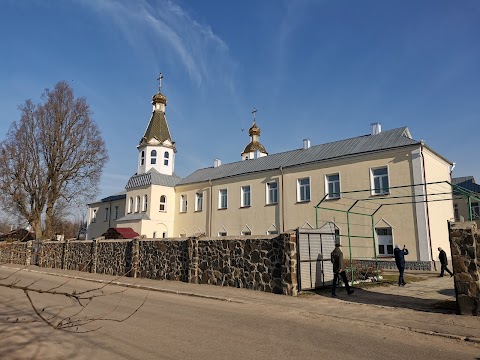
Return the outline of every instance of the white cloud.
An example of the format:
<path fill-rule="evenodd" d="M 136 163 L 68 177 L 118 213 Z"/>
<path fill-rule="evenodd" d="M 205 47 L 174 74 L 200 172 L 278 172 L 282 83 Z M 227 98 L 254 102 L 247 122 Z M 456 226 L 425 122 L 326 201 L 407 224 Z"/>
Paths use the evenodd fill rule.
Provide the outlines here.
<path fill-rule="evenodd" d="M 230 68 L 236 67 L 229 54 L 229 49 L 225 42 L 213 32 L 209 26 L 198 22 L 178 5 L 166 0 L 157 0 L 152 4 L 144 0 L 132 1 L 127 0 L 113 1 L 77 0 L 86 7 L 102 16 L 104 20 L 109 20 L 117 27 L 130 46 L 141 54 L 150 51 L 169 59 L 174 64 L 179 63 L 183 66 L 193 82 L 200 86 L 214 76 L 219 65 Z"/>

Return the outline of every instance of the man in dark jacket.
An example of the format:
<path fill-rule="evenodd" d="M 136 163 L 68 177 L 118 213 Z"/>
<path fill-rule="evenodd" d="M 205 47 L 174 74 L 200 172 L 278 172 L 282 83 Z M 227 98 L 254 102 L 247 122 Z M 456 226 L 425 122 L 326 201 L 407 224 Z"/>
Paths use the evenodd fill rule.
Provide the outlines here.
<path fill-rule="evenodd" d="M 453 273 L 447 268 L 448 262 L 446 252 L 440 247 L 438 248 L 439 254 L 439 258 L 441 265 L 441 272 L 439 276 L 439 277 L 443 277 L 444 275 L 444 271 L 445 271 L 450 274 L 451 278 L 453 275 Z"/>
<path fill-rule="evenodd" d="M 404 280 L 405 260 L 404 256 L 409 254 L 408 250 L 404 246 L 402 250 L 400 250 L 399 246 L 395 244 L 394 255 L 396 264 L 399 271 L 399 277 L 398 284 L 399 286 L 403 286 L 406 284 Z"/>
<path fill-rule="evenodd" d="M 348 295 L 350 295 L 355 291 L 350 288 L 346 274 L 344 268 L 343 254 L 340 248 L 341 246 L 339 242 L 336 242 L 334 251 L 331 254 L 331 261 L 333 264 L 333 269 L 334 275 L 332 287 L 332 297 L 336 297 L 336 289 L 338 281 L 340 276 L 345 285 Z"/>

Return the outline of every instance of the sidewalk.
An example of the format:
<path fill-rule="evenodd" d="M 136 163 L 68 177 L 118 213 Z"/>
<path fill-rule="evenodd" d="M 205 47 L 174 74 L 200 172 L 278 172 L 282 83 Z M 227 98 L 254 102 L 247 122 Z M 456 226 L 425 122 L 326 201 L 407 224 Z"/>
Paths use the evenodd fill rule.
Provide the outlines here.
<path fill-rule="evenodd" d="M 297 311 L 300 316 L 342 318 L 369 324 L 373 327 L 381 325 L 419 332 L 425 334 L 441 336 L 468 341 L 480 344 L 480 320 L 473 316 L 461 316 L 448 313 L 441 313 L 431 307 L 438 301 L 456 300 L 453 288 L 453 279 L 447 277 L 439 278 L 434 274 L 425 274 L 427 280 L 409 284 L 405 287 L 391 286 L 356 289 L 354 295 L 348 296 L 343 289 L 339 289 L 337 298 L 328 297 L 328 292 L 319 295 L 310 293 L 294 297 L 278 295 L 257 291 L 210 285 L 198 285 L 166 280 L 137 279 L 126 277 L 119 277 L 65 270 L 29 266 L 23 270 L 103 283 L 109 282 L 118 285 L 190 296 L 194 296 L 224 301 L 230 301 L 261 306 L 278 307 L 278 311 Z M 15 265 L 2 265 L 3 268 L 22 268 Z"/>

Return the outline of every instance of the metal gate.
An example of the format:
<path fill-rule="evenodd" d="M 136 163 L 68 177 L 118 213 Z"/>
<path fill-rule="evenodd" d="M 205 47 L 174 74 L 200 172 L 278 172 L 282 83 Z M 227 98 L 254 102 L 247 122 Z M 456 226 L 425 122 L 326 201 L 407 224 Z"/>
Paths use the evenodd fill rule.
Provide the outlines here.
<path fill-rule="evenodd" d="M 333 266 L 331 262 L 330 255 L 335 247 L 335 233 L 327 229 L 305 229 L 297 228 L 297 235 L 298 262 L 298 277 L 299 291 L 319 288 L 332 284 L 333 278 Z"/>

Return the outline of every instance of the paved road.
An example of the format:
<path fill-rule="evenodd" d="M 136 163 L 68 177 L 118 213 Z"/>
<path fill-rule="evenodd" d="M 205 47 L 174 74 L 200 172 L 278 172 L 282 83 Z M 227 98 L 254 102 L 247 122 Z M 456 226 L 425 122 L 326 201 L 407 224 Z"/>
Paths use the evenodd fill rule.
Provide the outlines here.
<path fill-rule="evenodd" d="M 102 325 L 99 330 L 82 334 L 71 334 L 52 329 L 40 322 L 31 322 L 35 318 L 24 292 L 0 287 L 0 359 L 223 359 L 397 359 L 480 359 L 480 347 L 460 341 L 425 335 L 379 325 L 370 325 L 354 320 L 328 317 L 286 306 L 284 301 L 276 301 L 280 295 L 270 295 L 269 301 L 238 303 L 135 289 L 110 286 L 104 289 L 107 294 L 125 290 L 125 292 L 97 298 L 80 314 L 97 317 L 107 316 L 119 319 L 132 312 L 147 298 L 145 303 L 134 316 L 123 322 L 97 321 L 90 326 Z M 40 308 L 51 314 L 61 311 L 60 315 L 75 312 L 71 302 L 62 297 L 44 294 L 35 294 L 32 300 Z M 44 289 L 60 285 L 69 279 L 41 274 L 22 272 L 20 276 L 21 283 L 26 284 L 40 280 L 31 286 Z M 90 289 L 100 285 L 80 280 L 70 280 L 62 289 L 74 288 L 78 291 Z M 0 269 L 0 277 L 13 270 Z"/>

